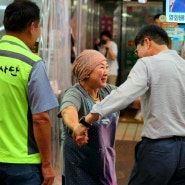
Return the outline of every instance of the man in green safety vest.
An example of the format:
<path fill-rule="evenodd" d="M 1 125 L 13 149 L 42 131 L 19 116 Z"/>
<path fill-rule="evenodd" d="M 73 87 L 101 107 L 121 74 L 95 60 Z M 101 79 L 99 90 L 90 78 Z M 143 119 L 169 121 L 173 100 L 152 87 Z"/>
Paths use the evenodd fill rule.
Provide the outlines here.
<path fill-rule="evenodd" d="M 13 185 L 11 184 L 22 185 L 52 185 L 54 180 L 54 171 L 51 162 L 51 124 L 48 112 L 51 109 L 58 107 L 58 101 L 50 85 L 42 59 L 37 55 L 32 53 L 31 49 L 34 45 L 41 32 L 40 25 L 40 9 L 35 3 L 28 0 L 18 0 L 8 5 L 5 11 L 3 23 L 6 33 L 0 41 L 0 100 L 1 104 L 0 109 L 0 184 Z"/>

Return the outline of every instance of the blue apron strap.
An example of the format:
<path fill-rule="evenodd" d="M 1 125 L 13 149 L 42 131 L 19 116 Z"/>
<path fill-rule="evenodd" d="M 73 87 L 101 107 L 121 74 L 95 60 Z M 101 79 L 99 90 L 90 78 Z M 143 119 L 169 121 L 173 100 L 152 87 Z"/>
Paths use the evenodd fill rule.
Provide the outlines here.
<path fill-rule="evenodd" d="M 87 104 L 88 111 L 90 112 L 90 110 L 91 110 L 93 105 L 89 98 L 88 97 L 86 92 L 80 85 L 76 84 L 73 86 L 80 91 L 83 96 L 83 97 Z"/>

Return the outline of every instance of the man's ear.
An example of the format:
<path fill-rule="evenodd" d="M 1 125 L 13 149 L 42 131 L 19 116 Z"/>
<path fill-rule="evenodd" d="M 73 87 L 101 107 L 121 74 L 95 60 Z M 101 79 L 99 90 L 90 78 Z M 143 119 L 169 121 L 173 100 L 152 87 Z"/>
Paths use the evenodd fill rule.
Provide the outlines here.
<path fill-rule="evenodd" d="M 36 28 L 35 22 L 32 22 L 28 28 L 31 35 L 33 35 L 33 34 L 35 30 L 35 26 Z"/>
<path fill-rule="evenodd" d="M 144 41 L 146 44 L 147 48 L 151 48 L 150 47 L 152 44 L 152 42 L 150 38 L 145 38 Z"/>

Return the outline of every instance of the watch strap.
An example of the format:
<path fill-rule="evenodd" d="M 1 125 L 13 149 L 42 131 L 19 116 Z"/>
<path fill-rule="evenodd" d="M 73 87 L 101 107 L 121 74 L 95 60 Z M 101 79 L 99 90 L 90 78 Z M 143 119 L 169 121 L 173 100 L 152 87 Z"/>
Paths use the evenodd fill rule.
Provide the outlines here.
<path fill-rule="evenodd" d="M 79 119 L 79 123 L 80 123 L 86 127 L 89 128 L 91 127 L 91 124 L 87 123 L 85 120 L 85 116 L 82 116 L 80 120 Z"/>

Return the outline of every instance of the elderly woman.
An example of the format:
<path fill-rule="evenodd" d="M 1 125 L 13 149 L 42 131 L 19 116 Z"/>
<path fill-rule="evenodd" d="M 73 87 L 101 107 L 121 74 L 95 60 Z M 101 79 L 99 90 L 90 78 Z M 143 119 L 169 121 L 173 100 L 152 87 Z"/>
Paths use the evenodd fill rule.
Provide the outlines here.
<path fill-rule="evenodd" d="M 107 60 L 101 53 L 95 50 L 84 50 L 76 59 L 73 64 L 73 73 L 79 81 L 74 86 L 67 90 L 62 100 L 59 114 L 63 120 L 63 130 L 65 136 L 63 139 L 63 160 L 65 176 L 65 185 L 117 185 L 115 166 L 115 135 L 119 113 L 116 112 L 105 117 L 92 124 L 92 126 L 86 125 L 83 116 L 88 114 L 95 103 L 100 101 L 111 92 L 111 90 L 117 88 L 114 86 L 106 83 L 108 77 L 109 71 Z M 84 133 L 84 137 L 88 138 L 87 144 L 81 146 L 81 144 L 75 142 L 76 137 L 80 137 L 82 130 Z"/>

